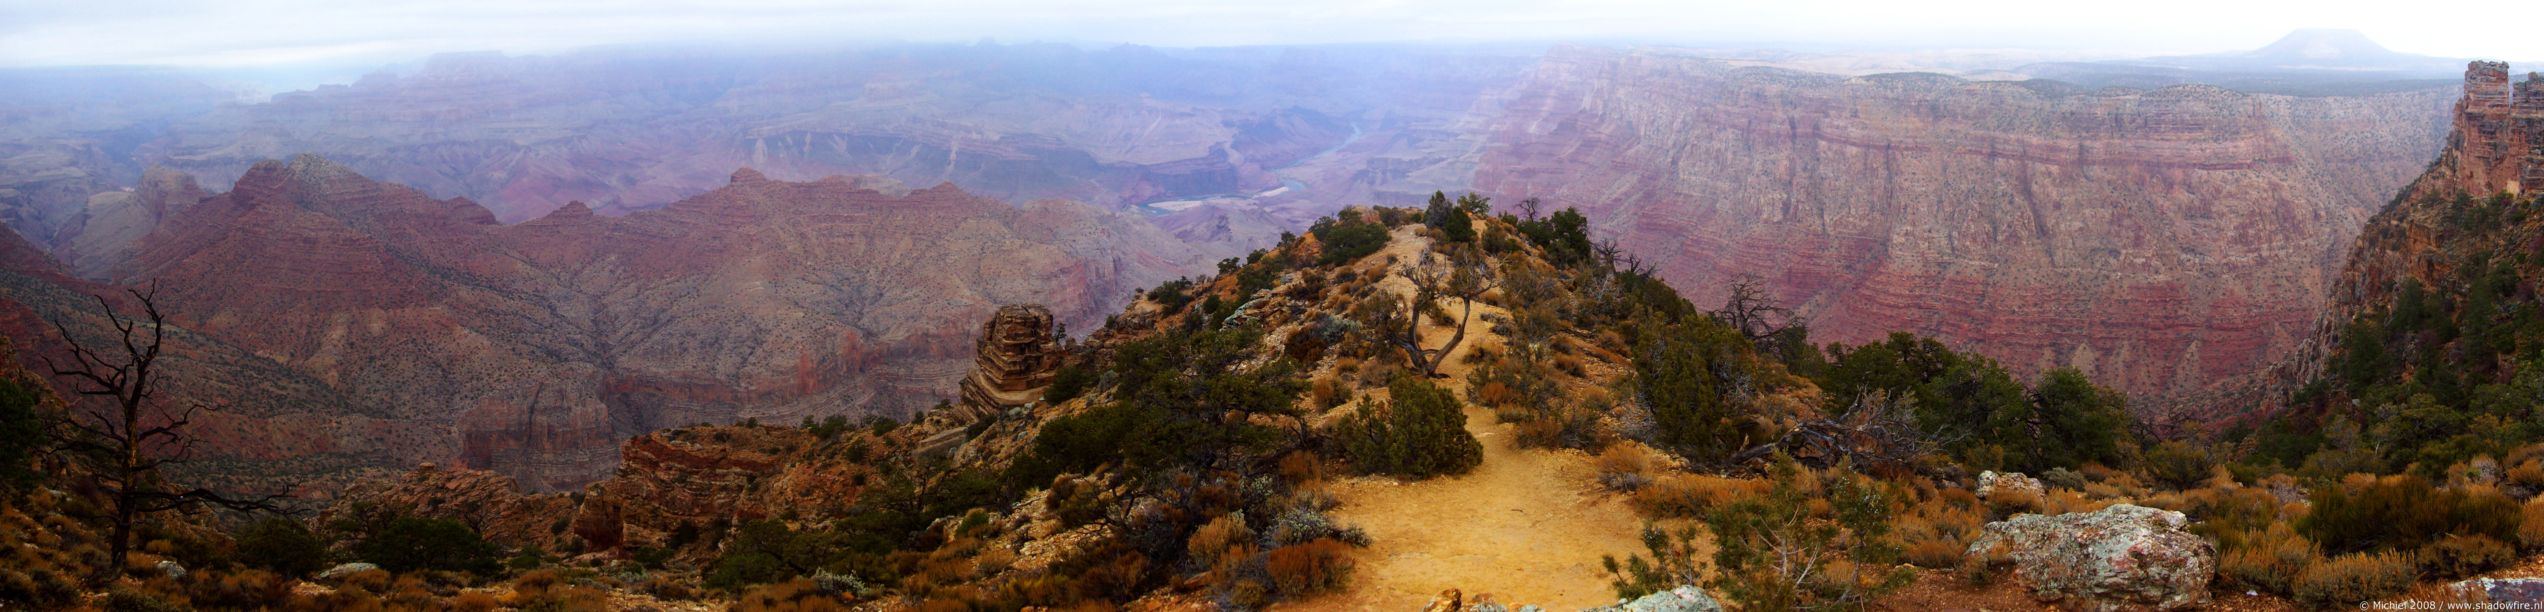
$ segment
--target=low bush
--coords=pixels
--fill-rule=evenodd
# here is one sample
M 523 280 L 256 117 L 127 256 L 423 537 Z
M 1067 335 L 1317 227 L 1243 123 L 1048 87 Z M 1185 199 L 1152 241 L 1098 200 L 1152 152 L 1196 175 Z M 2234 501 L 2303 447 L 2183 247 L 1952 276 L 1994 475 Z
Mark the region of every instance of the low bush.
M 1763 481 L 1735 479 L 1693 474 L 1669 474 L 1657 478 L 1650 484 L 1633 494 L 1631 501 L 1638 509 L 1649 515 L 1659 517 L 1696 517 L 1717 506 L 1764 492 L 1768 488 Z
M 2421 572 L 2441 579 L 2457 579 L 2475 575 L 2505 566 L 2515 561 L 2516 553 L 2511 546 L 2499 540 L 2485 536 L 2451 535 L 2421 547 L 2413 555 Z
M 1968 544 L 1983 529 L 1986 517 L 1977 498 L 1965 489 L 1955 488 L 1938 490 L 1920 485 L 1916 490 L 1917 500 L 1907 507 L 1895 511 L 1899 516 L 1898 529 L 1906 561 L 1921 567 L 1943 569 L 1960 566 Z
M 791 581 L 755 587 L 744 593 L 733 609 L 750 612 L 809 612 L 844 611 L 849 609 L 845 601 L 836 594 L 827 592 L 810 579 L 797 579 Z
M 2176 440 L 2158 444 L 2143 454 L 2143 465 L 2146 473 L 2153 481 L 2178 489 L 2189 489 L 2197 487 L 2210 478 L 2214 469 L 2223 462 L 2223 457 L 2212 448 Z
M 2412 561 L 2404 554 L 2392 552 L 2356 553 L 2330 558 L 2314 564 L 2300 575 L 2292 586 L 2292 593 L 2299 602 L 2319 607 L 2350 606 L 2365 601 L 2387 598 L 2406 592 L 2417 579 Z
M 1388 386 L 1392 402 L 1382 403 L 1364 399 L 1360 408 L 1341 423 L 1334 432 L 1350 462 L 1365 472 L 1391 474 L 1416 478 L 1464 474 L 1481 462 L 1481 445 L 1464 427 L 1466 418 L 1461 403 L 1451 392 L 1413 377 L 1403 377 Z
M 108 591 L 105 597 L 97 603 L 97 607 L 108 612 L 180 612 L 188 608 L 169 601 L 161 595 L 138 588 L 117 586 Z
M 1347 386 L 1338 382 L 1332 377 L 1321 377 L 1314 380 L 1310 386 L 1310 394 L 1315 406 L 1321 410 L 1329 410 L 1342 405 L 1348 401 L 1351 395 Z
M 1053 381 L 1044 393 L 1043 401 L 1048 404 L 1059 404 L 1078 397 L 1092 389 L 1098 380 L 1099 373 L 1095 368 L 1082 364 L 1072 364 L 1063 367 L 1055 373 Z
M 2313 507 L 2299 522 L 2300 531 L 2323 546 L 2327 552 L 2354 552 L 2372 550 L 2414 550 L 2449 535 L 2481 535 L 2503 542 L 2517 539 L 2521 511 L 2517 504 L 2489 488 L 2439 489 L 2418 476 L 2390 476 L 2371 480 L 2358 478 L 2342 485 L 2323 488 L 2311 496 Z
M 1187 552 L 1190 558 L 1208 568 L 1214 576 L 1224 577 L 1230 574 L 1257 550 L 1254 545 L 1257 535 L 1247 524 L 1245 514 L 1241 511 L 1221 516 L 1212 520 L 1193 532 L 1187 543 Z
M 2544 550 L 2544 495 L 2529 499 L 2523 506 L 2521 512 L 2522 517 L 2518 534 L 2518 542 L 2528 550 Z
M 244 527 L 235 537 L 238 558 L 245 564 L 292 577 L 306 576 L 328 567 L 327 544 L 298 521 L 280 517 L 270 517 Z
M 455 520 L 412 517 L 401 517 L 390 520 L 380 531 L 365 536 L 355 549 L 359 558 L 393 572 L 439 570 L 491 574 L 500 570 L 497 547 L 483 540 L 476 531 Z
M 1610 447 L 1595 458 L 1594 467 L 1599 481 L 1609 490 L 1624 493 L 1634 493 L 1651 483 L 1652 460 L 1640 446 L 1619 444 Z
M 1337 591 L 1347 585 L 1354 565 L 1348 556 L 1348 545 L 1335 539 L 1321 538 L 1304 543 L 1276 548 L 1270 552 L 1265 568 L 1274 585 L 1282 595 L 1293 597 L 1323 592 Z
M 207 575 L 189 585 L 186 590 L 190 605 L 196 608 L 250 610 L 283 608 L 292 598 L 292 581 L 269 571 L 250 569 L 218 575 Z
M 2242 545 L 2226 551 L 2219 561 L 2218 571 L 2220 576 L 2247 589 L 2283 595 L 2290 594 L 2295 581 L 2322 557 L 2313 542 L 2296 533 L 2294 529 L 2284 524 L 2275 524 L 2265 532 L 2243 536 Z
M 1321 252 L 1317 264 L 1329 266 L 1349 263 L 1381 250 L 1389 240 L 1387 228 L 1376 224 L 1343 222 L 1335 223 L 1321 221 L 1310 230 L 1321 242 Z
M 2009 487 L 1991 491 L 1985 500 L 1992 519 L 2004 519 L 2017 514 L 2032 513 L 2044 513 L 2047 507 L 2048 498 L 2045 492 L 2033 489 Z

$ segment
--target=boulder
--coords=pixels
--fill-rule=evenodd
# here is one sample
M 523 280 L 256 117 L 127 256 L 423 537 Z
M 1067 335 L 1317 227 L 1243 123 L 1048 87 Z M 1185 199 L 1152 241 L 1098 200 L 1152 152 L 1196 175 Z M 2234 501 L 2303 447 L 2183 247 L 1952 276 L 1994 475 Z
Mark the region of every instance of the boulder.
M 181 580 L 186 576 L 187 572 L 186 568 L 181 564 L 173 560 L 159 560 L 155 566 L 157 570 L 163 573 L 170 579 Z
M 2018 501 L 2042 499 L 2046 492 L 2046 485 L 2039 480 L 2020 473 L 1986 471 L 1980 475 L 1975 493 L 1979 498 L 1992 504 L 2001 499 Z
M 351 562 L 337 565 L 322 572 L 316 577 L 320 580 L 327 581 L 338 580 L 353 574 L 382 569 L 374 564 L 362 562 Z
M 586 543 L 585 550 L 597 552 L 616 549 L 624 542 L 625 526 L 617 501 L 613 498 L 601 495 L 588 496 L 577 509 L 571 524 L 572 531 Z
M 2009 561 L 2041 601 L 2069 601 L 2062 608 L 2103 610 L 2142 609 L 2178 610 L 2201 606 L 2209 600 L 2208 587 L 2216 566 L 2214 547 L 2204 539 L 2184 530 L 2187 519 L 2182 513 L 2124 504 L 2093 512 L 2046 516 L 2028 514 L 1989 524 L 1965 553 L 1972 559 L 2003 559 Z
M 1424 608 L 1424 612 L 1460 612 L 1463 606 L 1463 597 L 1460 590 L 1452 588 L 1444 591 Z
M 2478 578 L 2454 583 L 2449 587 L 2456 593 L 2467 598 L 2487 602 L 2531 602 L 2544 601 L 2544 578 Z
M 1675 589 L 1653 593 L 1637 599 L 1622 602 L 1618 605 L 1592 609 L 1585 612 L 1722 612 L 1725 608 L 1700 588 L 1693 586 L 1680 586 Z

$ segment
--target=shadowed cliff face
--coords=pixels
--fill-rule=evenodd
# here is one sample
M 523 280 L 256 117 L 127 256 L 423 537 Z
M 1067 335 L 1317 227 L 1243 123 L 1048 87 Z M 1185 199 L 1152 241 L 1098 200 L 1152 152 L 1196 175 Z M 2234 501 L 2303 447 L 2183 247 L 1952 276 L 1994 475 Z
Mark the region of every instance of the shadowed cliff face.
M 2183 398 L 2255 370 L 2309 335 L 2336 267 L 2362 221 L 2424 167 L 2440 143 L 2450 90 L 2320 99 L 2254 95 L 2198 86 L 2143 92 L 2079 92 L 2051 84 L 1985 83 L 1920 74 L 1845 78 L 1762 69 L 1735 69 L 1667 53 L 1558 49 L 1516 93 L 1493 130 L 1476 182 L 1483 191 L 1591 210 L 1603 230 L 1701 303 L 1716 303 L 1734 275 L 1756 274 L 1809 317 L 1815 334 L 1852 344 L 1899 329 L 1933 335 L 2030 371 L 2068 364 L 2144 398 Z
M 606 474 L 625 438 L 665 427 L 751 418 L 787 423 L 809 415 L 910 412 L 949 395 L 970 364 L 974 327 L 1001 303 L 1040 301 L 1065 323 L 1091 327 L 1135 290 L 1190 271 L 1194 252 L 1133 216 L 1060 201 L 1013 206 L 942 186 L 892 196 L 839 179 L 792 184 L 742 169 L 722 188 L 654 210 L 611 219 L 576 204 L 532 222 L 507 227 L 467 199 L 434 200 L 411 188 L 375 182 L 325 160 L 304 157 L 255 165 L 231 192 L 200 201 L 161 224 L 114 276 L 125 286 L 157 285 L 162 305 L 187 332 L 190 383 L 170 397 L 239 406 L 213 427 L 216 461 L 272 461 L 242 473 L 300 475 L 354 465 L 407 465 L 430 460 L 495 469 L 538 488 L 575 485 Z M 97 289 L 20 272 L 11 276 L 10 297 L 42 319 L 76 318 L 75 293 Z

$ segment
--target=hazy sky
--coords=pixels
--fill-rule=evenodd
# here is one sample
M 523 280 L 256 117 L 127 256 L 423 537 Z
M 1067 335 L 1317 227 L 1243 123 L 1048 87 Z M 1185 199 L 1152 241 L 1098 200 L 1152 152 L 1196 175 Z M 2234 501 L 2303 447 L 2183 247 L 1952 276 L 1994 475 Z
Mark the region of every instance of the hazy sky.
M 131 64 L 237 67 L 314 62 L 388 62 L 444 51 L 542 52 L 611 43 L 698 42 L 1002 41 L 1123 42 L 1170 46 L 1407 41 L 1622 41 L 1691 44 L 1822 44 L 1941 48 L 2031 48 L 2149 54 L 2210 52 L 2258 47 L 2297 27 L 2352 28 L 2398 51 L 2447 56 L 2544 60 L 2544 37 L 2531 33 L 2544 17 L 2544 3 L 2532 0 L 2239 2 L 2234 0 L 1943 0 L 1676 0 L 1181 0 L 856 0 L 825 2 L 797 0 L 219 0 L 0 0 L 0 66 Z

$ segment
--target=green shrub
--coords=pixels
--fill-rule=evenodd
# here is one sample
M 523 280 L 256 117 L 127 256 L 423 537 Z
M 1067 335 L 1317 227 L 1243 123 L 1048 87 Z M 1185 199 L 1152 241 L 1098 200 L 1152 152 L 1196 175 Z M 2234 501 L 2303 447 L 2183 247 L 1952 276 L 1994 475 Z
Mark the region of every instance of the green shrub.
M 1592 256 L 1593 244 L 1588 235 L 1586 217 L 1573 208 L 1569 207 L 1551 214 L 1542 220 L 1523 220 L 1518 225 L 1519 232 L 1533 243 L 1544 249 L 1549 260 L 1557 265 L 1570 266 L 1588 262 Z
M 1916 575 L 1912 566 L 1896 565 L 1904 554 L 1891 521 L 1893 495 L 1879 482 L 1841 466 L 1823 471 L 1809 470 L 1781 454 L 1770 470 L 1771 489 L 1765 494 L 1727 503 L 1706 512 L 1705 523 L 1716 539 L 1715 574 L 1709 585 L 1743 604 L 1743 609 L 1833 609 L 1863 607 L 1882 595 L 1907 585 Z M 1859 574 L 1832 571 L 1839 566 L 1852 566 Z
M 744 524 L 724 552 L 702 572 L 703 585 L 709 588 L 737 592 L 747 586 L 777 582 L 795 578 L 799 575 L 789 556 L 798 549 L 796 534 L 779 521 L 763 520 Z
M 848 430 L 851 424 L 845 415 L 831 415 L 816 423 L 811 416 L 805 416 L 801 428 L 812 434 L 820 440 L 827 441 L 834 439 L 840 434 Z
M 1387 229 L 1381 225 L 1365 223 L 1333 223 L 1322 221 L 1310 231 L 1320 240 L 1322 250 L 1317 264 L 1328 266 L 1350 263 L 1382 249 L 1390 239 Z
M 1726 460 L 1741 442 L 1736 411 L 1727 396 L 1751 374 L 1746 357 L 1751 344 L 1734 330 L 1709 318 L 1694 318 L 1674 325 L 1657 321 L 1641 326 L 1634 350 L 1634 399 L 1652 413 L 1655 437 L 1661 445 L 1702 464 Z
M 49 430 L 42 410 L 43 396 L 40 388 L 17 379 L 0 379 L 0 499 L 7 499 L 36 482 L 39 476 L 33 461 L 37 454 L 49 445 Z
M 2318 562 L 2301 574 L 2292 586 L 2293 594 L 2298 601 L 2317 607 L 2350 606 L 2360 602 L 2388 598 L 2406 592 L 2417 579 L 2411 560 L 2399 552 L 2348 554 Z
M 2299 522 L 2300 531 L 2323 546 L 2327 552 L 2353 552 L 2373 550 L 2412 551 L 2449 535 L 2479 535 L 2503 542 L 2516 540 L 2521 508 L 2505 497 L 2491 490 L 2438 489 L 2418 476 L 2388 476 L 2367 483 L 2326 487 L 2312 494 L 2313 507 Z
M 377 532 L 365 536 L 355 549 L 359 558 L 387 570 L 400 573 L 421 570 L 438 570 L 491 574 L 499 571 L 498 550 L 465 524 L 449 519 L 399 517 L 389 521 Z
M 1481 462 L 1481 445 L 1464 427 L 1466 418 L 1462 404 L 1450 391 L 1414 377 L 1400 377 L 1389 386 L 1392 402 L 1382 403 L 1367 399 L 1337 427 L 1335 434 L 1351 462 L 1365 472 L 1384 473 L 1419 478 L 1466 473 Z
M 1083 364 L 1073 364 L 1063 367 L 1056 372 L 1052 383 L 1046 390 L 1043 397 L 1044 402 L 1048 404 L 1058 404 L 1079 397 L 1092 388 L 1097 381 L 1097 374 L 1094 369 Z
M 244 527 L 235 537 L 238 558 L 247 565 L 269 570 L 287 577 L 303 577 L 328 567 L 327 543 L 297 521 L 280 517 L 270 517 Z
M 2153 480 L 2177 489 L 2189 489 L 2196 488 L 2209 477 L 2220 461 L 2220 457 L 2208 448 L 2183 441 L 2175 440 L 2161 443 L 2147 450 L 2143 458 L 2145 473 Z

